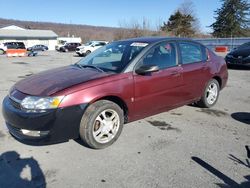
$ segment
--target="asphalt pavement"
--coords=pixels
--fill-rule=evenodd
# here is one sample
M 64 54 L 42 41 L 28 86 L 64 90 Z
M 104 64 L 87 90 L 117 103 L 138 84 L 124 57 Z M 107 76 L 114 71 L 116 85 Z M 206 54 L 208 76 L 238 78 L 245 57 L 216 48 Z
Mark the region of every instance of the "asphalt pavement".
M 229 78 L 227 86 L 221 93 L 217 104 L 212 109 L 202 109 L 192 106 L 186 106 L 137 121 L 125 125 L 122 134 L 115 144 L 103 150 L 95 150 L 84 147 L 80 142 L 73 140 L 60 144 L 45 146 L 31 146 L 20 143 L 10 136 L 5 126 L 3 117 L 0 112 L 0 188 L 21 187 L 76 188 L 106 187 L 111 188 L 136 188 L 195 187 L 199 188 L 228 187 L 250 187 L 250 160 L 247 155 L 247 146 L 250 146 L 250 68 L 244 67 L 236 67 L 229 70 Z M 10 57 L 0 56 L 0 102 L 7 95 L 10 88 L 17 81 L 44 70 L 71 64 L 81 59 L 72 53 L 44 52 L 35 57 Z

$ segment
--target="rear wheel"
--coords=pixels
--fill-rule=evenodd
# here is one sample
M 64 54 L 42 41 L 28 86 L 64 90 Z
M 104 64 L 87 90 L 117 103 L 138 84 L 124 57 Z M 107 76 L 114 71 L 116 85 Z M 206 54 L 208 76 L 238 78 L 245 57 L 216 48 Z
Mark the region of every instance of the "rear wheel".
M 0 55 L 4 54 L 4 50 L 0 49 Z
M 100 100 L 90 105 L 87 109 L 82 118 L 80 126 L 80 131 L 79 129 L 81 139 L 90 147 L 94 149 L 101 149 L 111 145 L 117 140 L 121 133 L 123 127 L 124 119 L 123 114 L 123 110 L 116 104 L 110 101 L 104 100 Z
M 218 99 L 219 95 L 220 87 L 218 81 L 215 79 L 211 79 L 208 83 L 206 87 L 202 97 L 201 96 L 201 100 L 197 102 L 197 105 L 204 108 L 209 108 L 215 105 Z

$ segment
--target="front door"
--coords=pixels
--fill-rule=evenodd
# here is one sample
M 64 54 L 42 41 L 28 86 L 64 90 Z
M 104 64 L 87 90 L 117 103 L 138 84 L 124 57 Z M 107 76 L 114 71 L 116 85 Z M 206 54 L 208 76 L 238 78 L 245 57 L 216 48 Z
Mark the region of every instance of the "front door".
M 174 107 L 181 103 L 182 95 L 181 91 L 182 91 L 183 78 L 182 75 L 182 67 L 178 65 L 178 59 L 177 50 L 175 42 L 163 42 L 151 48 L 148 53 L 144 56 L 138 64 L 137 68 L 143 65 L 157 65 L 161 69 L 157 72 L 144 75 L 134 74 L 134 92 L 135 90 L 134 99 L 134 106 L 135 112 L 137 117 L 140 118 L 158 113 L 158 112 L 173 108 Z

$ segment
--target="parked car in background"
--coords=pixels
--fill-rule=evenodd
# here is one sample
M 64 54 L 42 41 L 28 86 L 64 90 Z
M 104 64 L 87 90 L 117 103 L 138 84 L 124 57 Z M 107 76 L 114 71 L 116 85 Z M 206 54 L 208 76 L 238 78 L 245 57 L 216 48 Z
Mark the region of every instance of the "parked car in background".
M 26 49 L 24 43 L 22 42 L 6 42 L 1 44 L 0 45 L 0 54 L 2 54 L 6 53 L 7 49 Z
M 5 42 L 4 44 L 7 48 L 8 49 L 26 49 L 25 44 L 22 42 Z
M 106 41 L 91 41 L 83 45 L 76 48 L 76 53 L 80 56 L 85 56 L 96 50 L 101 47 L 106 45 L 107 44 L 109 43 Z
M 6 48 L 5 47 L 6 51 L 8 49 L 26 49 L 24 43 L 22 42 L 5 42 L 4 45 Z
M 6 42 L 1 44 L 0 45 L 0 55 L 5 54 L 3 53 L 7 53 L 7 50 L 10 49 L 26 49 L 24 43 L 22 42 Z M 25 54 L 25 51 L 27 50 L 22 50 L 22 52 L 18 55 Z M 17 54 L 16 52 L 15 54 Z
M 3 102 L 2 112 L 9 131 L 13 136 L 25 143 L 45 144 L 56 143 L 80 137 L 89 147 L 97 149 L 107 147 L 116 141 L 121 133 L 123 124 L 188 104 L 195 103 L 202 107 L 209 108 L 216 104 L 221 90 L 225 87 L 228 77 L 227 67 L 224 59 L 219 57 L 206 47 L 199 43 L 188 39 L 152 37 L 148 38 L 138 38 L 112 42 L 90 54 L 75 64 L 43 72 L 20 81 L 13 86 Z M 110 52 L 107 57 L 106 51 Z
M 48 50 L 48 47 L 44 45 L 35 45 L 26 49 L 29 51 L 44 51 Z
M 250 65 L 250 42 L 248 42 L 241 45 L 234 49 L 226 55 L 225 59 L 227 64 L 230 66 L 231 65 Z
M 80 37 L 58 37 L 57 40 L 57 46 L 56 44 L 55 49 L 59 51 L 60 47 L 64 45 L 66 44 L 64 43 L 81 43 L 82 41 Z
M 65 43 L 64 45 L 59 48 L 59 51 L 63 52 L 74 51 L 75 51 L 77 47 L 81 45 L 80 43 Z

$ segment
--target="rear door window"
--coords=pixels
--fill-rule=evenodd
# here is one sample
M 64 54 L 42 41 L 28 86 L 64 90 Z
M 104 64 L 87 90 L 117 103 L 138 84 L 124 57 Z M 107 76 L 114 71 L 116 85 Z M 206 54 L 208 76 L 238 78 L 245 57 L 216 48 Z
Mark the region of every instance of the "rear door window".
M 204 58 L 204 56 L 202 52 L 201 46 L 199 44 L 188 42 L 181 42 L 179 43 L 181 55 L 182 60 L 182 64 L 190 64 L 200 62 L 202 62 Z

